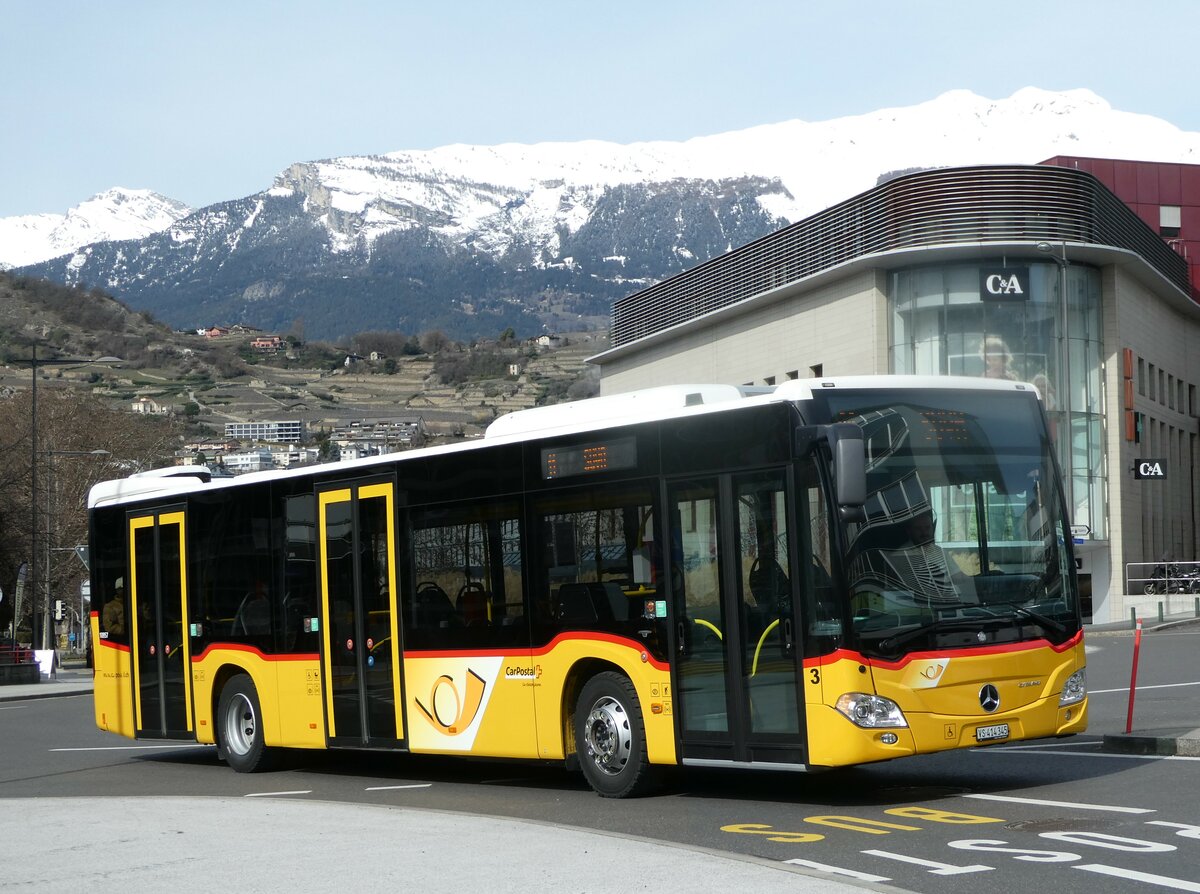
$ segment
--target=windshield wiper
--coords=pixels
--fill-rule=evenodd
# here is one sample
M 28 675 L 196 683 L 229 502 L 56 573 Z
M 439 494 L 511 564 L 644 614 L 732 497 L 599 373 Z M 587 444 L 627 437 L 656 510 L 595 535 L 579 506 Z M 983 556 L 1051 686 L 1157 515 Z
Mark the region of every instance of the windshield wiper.
M 906 644 L 927 634 L 945 631 L 968 630 L 975 629 L 978 625 L 980 619 L 976 617 L 936 618 L 932 621 L 907 631 L 895 634 L 878 642 L 877 647 L 882 651 L 890 651 Z
M 1024 606 L 1020 606 L 1013 603 L 1004 603 L 1013 609 L 1014 614 L 1031 620 L 1048 630 L 1065 637 L 1069 632 L 1067 626 L 1056 620 Z

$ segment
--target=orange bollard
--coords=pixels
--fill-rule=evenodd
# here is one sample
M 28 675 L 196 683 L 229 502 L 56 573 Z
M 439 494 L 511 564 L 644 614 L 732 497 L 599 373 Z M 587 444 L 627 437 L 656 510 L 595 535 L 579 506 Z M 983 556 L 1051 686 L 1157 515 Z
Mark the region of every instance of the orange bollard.
M 1132 729 L 1135 693 L 1140 646 L 1142 635 L 1142 621 L 1138 619 L 1135 632 L 1133 656 L 1127 718 L 1126 733 L 1130 733 Z

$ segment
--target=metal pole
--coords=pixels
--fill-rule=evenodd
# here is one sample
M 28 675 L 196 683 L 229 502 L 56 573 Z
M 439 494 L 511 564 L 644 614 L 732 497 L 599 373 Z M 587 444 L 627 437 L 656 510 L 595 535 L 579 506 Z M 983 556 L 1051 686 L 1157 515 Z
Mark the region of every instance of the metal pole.
M 37 560 L 37 457 L 38 453 L 37 440 L 38 417 L 37 410 L 37 369 L 36 342 L 32 344 L 31 367 L 31 525 L 30 582 L 31 604 L 37 607 L 37 589 L 38 577 L 36 568 Z M 42 631 L 31 630 L 31 642 L 36 643 L 40 637 L 42 649 L 46 648 L 48 634 L 48 625 L 46 615 L 47 606 L 43 606 Z

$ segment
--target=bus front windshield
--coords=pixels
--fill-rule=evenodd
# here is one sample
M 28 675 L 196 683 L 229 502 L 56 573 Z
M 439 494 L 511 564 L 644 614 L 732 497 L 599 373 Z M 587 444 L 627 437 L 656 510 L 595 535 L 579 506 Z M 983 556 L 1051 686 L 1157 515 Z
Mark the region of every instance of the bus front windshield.
M 1058 645 L 1079 631 L 1078 597 L 1056 470 L 1040 406 L 1032 392 L 983 392 L 930 389 L 921 391 L 863 392 L 827 395 L 831 421 L 853 422 L 863 428 L 868 480 L 865 521 L 847 524 L 844 539 L 851 639 L 864 654 L 886 658 L 932 649 L 983 647 L 1042 638 Z

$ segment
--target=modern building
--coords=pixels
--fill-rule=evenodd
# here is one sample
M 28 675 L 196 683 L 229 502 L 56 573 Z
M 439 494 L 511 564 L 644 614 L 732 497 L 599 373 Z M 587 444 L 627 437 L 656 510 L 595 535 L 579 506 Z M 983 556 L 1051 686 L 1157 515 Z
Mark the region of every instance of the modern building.
M 230 440 L 245 441 L 260 441 L 272 443 L 298 443 L 304 440 L 305 432 L 305 423 L 301 420 L 285 420 L 281 421 L 245 422 L 225 423 L 225 437 Z
M 1161 558 L 1184 561 L 1197 559 L 1197 386 L 1200 382 L 1200 316 L 1196 272 L 1181 252 L 1194 253 L 1200 234 L 1200 166 L 1170 166 L 1178 175 L 1139 161 L 1088 165 L 1084 159 L 1054 159 L 1043 165 L 938 169 L 904 175 L 624 299 L 613 306 L 610 349 L 591 359 L 601 367 L 601 394 L 696 381 L 768 386 L 788 379 L 877 373 L 1003 376 L 1034 382 L 1042 392 L 1066 479 L 1089 620 L 1097 622 L 1128 619 L 1131 608 L 1146 615 L 1158 597 L 1142 596 L 1142 581 Z M 1137 211 L 1101 182 L 1107 169 L 1119 189 L 1132 169 Z M 1160 477 L 1135 477 L 1155 460 Z M 1161 173 L 1158 193 L 1148 186 Z M 1178 194 L 1160 186 L 1178 182 Z

